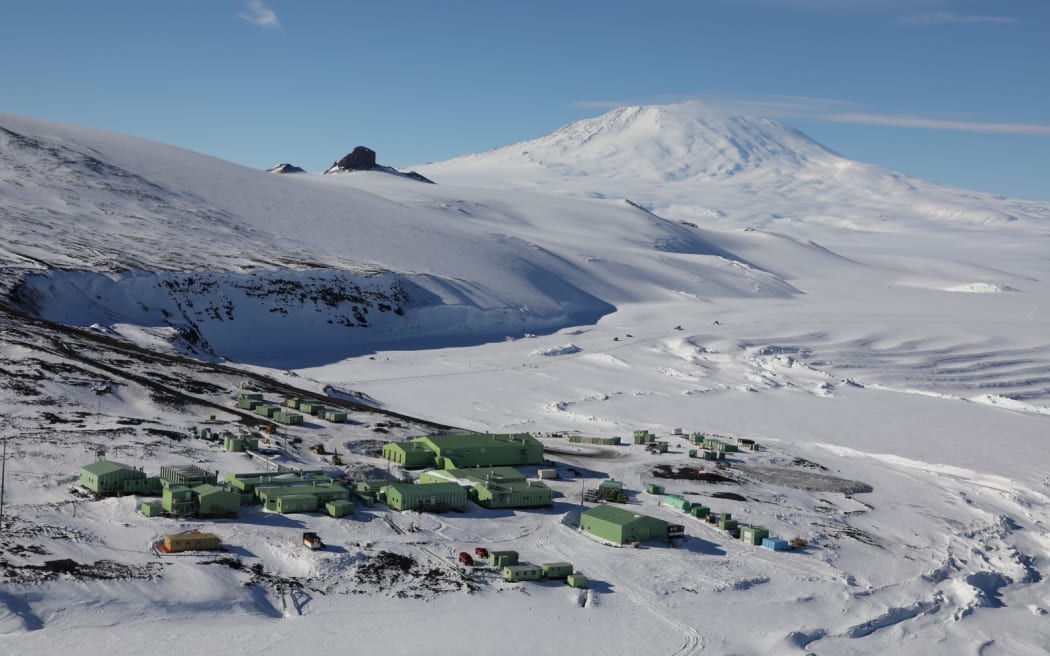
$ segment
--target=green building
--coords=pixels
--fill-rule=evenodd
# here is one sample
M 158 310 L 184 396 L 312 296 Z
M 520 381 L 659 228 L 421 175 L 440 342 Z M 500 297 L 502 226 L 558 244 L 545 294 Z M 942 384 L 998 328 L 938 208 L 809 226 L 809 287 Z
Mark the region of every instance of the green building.
M 514 582 L 530 580 L 540 580 L 543 576 L 543 572 L 540 566 L 528 564 L 519 564 L 515 565 L 507 565 L 502 568 L 502 577 L 505 581 Z
M 260 405 L 253 409 L 255 413 L 268 418 L 271 418 L 278 413 L 281 412 L 280 406 L 270 405 Z
M 193 494 L 190 487 L 183 485 L 166 482 L 162 494 L 162 508 L 164 512 L 178 516 L 187 515 L 193 515 L 195 511 L 195 506 Z
M 409 441 L 422 445 L 433 453 L 433 457 L 419 465 L 409 465 L 407 450 L 400 451 L 384 447 L 384 456 L 393 461 L 406 466 L 434 466 L 440 469 L 475 467 L 534 465 L 543 464 L 543 446 L 537 439 L 526 433 L 507 434 L 456 433 L 419 437 Z
M 683 497 L 676 495 L 665 495 L 663 498 L 663 504 L 684 512 L 690 511 L 691 503 Z
M 470 500 L 486 508 L 514 508 L 547 507 L 553 505 L 553 492 L 548 486 L 539 481 L 527 480 L 524 475 L 510 467 L 490 467 L 486 468 L 437 470 L 421 473 L 419 484 L 427 485 L 438 483 L 455 483 L 466 488 Z
M 325 410 L 324 417 L 327 421 L 335 423 L 343 423 L 347 421 L 348 416 L 346 412 L 328 409 L 330 410 Z
M 625 544 L 631 542 L 642 542 L 654 540 L 666 540 L 669 536 L 670 524 L 662 520 L 637 513 L 627 509 L 603 504 L 586 510 L 581 514 L 580 525 L 581 530 L 595 537 L 616 544 Z
M 570 435 L 568 439 L 570 443 L 612 446 L 621 444 L 621 439 L 619 436 L 609 437 L 597 437 L 577 435 Z
M 100 460 L 81 468 L 80 484 L 89 490 L 98 494 L 115 494 L 125 492 L 125 482 L 147 479 L 146 475 L 141 471 L 126 465 L 105 460 Z
M 218 475 L 214 472 L 210 472 L 194 465 L 172 465 L 170 466 L 162 466 L 160 470 L 160 476 L 161 480 L 166 482 L 189 486 L 194 486 L 206 484 L 216 484 Z
M 163 509 L 162 502 L 154 500 L 155 501 L 145 501 L 141 503 L 139 509 L 142 514 L 147 517 L 155 517 L 163 514 Z
M 654 483 L 650 483 L 646 485 L 646 492 L 650 494 L 661 495 L 665 493 L 665 490 L 663 486 Z
M 736 452 L 739 450 L 737 445 L 728 443 L 718 439 L 707 437 L 704 438 L 702 445 L 704 449 L 712 450 L 718 452 Z
M 297 511 L 281 510 L 280 499 L 284 497 L 297 497 L 305 495 L 313 496 L 316 501 L 311 510 L 315 510 L 330 501 L 349 500 L 350 491 L 344 487 L 332 483 L 316 482 L 311 484 L 305 483 L 283 485 L 259 485 L 254 488 L 254 496 L 261 501 L 266 509 L 281 512 L 295 512 Z M 286 504 L 288 508 L 293 507 Z
M 694 517 L 701 518 L 707 517 L 710 513 L 710 508 L 699 504 L 691 506 L 689 510 L 690 514 Z
M 239 395 L 236 402 L 239 409 L 252 411 L 264 403 L 263 402 L 261 395 L 253 394 L 247 395 Z M 260 397 L 258 398 L 250 398 L 252 397 Z
M 315 512 L 318 508 L 318 498 L 311 494 L 288 494 L 272 497 L 272 502 L 267 504 L 267 508 L 271 509 L 282 514 L 287 514 L 301 512 Z
M 457 483 L 430 483 L 425 485 L 398 483 L 384 486 L 380 491 L 380 496 L 390 508 L 397 510 L 412 510 L 428 512 L 441 512 L 449 510 L 465 511 L 467 499 L 467 491 Z
M 431 467 L 435 465 L 436 453 L 421 442 L 411 441 L 397 443 L 393 442 L 384 445 L 382 451 L 383 458 L 410 469 Z
M 331 517 L 338 518 L 353 514 L 355 510 L 353 502 L 346 500 L 329 501 L 325 505 L 325 510 Z
M 588 586 L 588 578 L 582 574 L 574 573 L 566 577 L 566 582 L 570 587 L 575 588 L 586 589 Z
M 723 512 L 719 517 L 717 525 L 720 529 L 728 531 L 733 531 L 738 529 L 738 522 L 732 518 L 731 513 Z
M 540 565 L 543 578 L 550 579 L 563 579 L 572 574 L 574 570 L 573 565 L 567 562 L 556 562 L 552 563 L 545 563 Z
M 740 527 L 740 539 L 744 542 L 756 546 L 762 545 L 762 540 L 769 537 L 769 531 L 766 527 L 754 525 L 756 526 L 746 526 Z
M 191 489 L 196 501 L 196 514 L 201 517 L 229 517 L 237 515 L 241 502 L 241 498 L 239 494 L 211 484 L 204 484 Z
M 223 433 L 223 445 L 225 450 L 229 452 L 242 452 L 248 450 L 254 450 L 258 449 L 259 439 L 255 437 L 244 435 L 236 435 L 230 432 Z
M 489 550 L 488 563 L 493 566 L 501 567 L 517 565 L 519 561 L 519 555 L 517 551 L 509 550 Z
M 649 430 L 645 429 L 640 430 L 634 430 L 633 437 L 634 444 L 646 444 L 655 440 L 655 435 L 651 434 Z
M 274 414 L 271 418 L 278 423 L 286 425 L 302 425 L 304 421 L 303 414 L 281 411 Z

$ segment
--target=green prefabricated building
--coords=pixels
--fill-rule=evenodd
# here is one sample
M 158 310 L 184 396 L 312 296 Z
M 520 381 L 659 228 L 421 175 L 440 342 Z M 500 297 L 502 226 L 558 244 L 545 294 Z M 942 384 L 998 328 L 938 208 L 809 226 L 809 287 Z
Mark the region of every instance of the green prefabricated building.
M 317 510 L 318 506 L 318 501 L 317 497 L 311 494 L 287 494 L 289 495 L 280 496 L 273 498 L 273 508 L 276 512 L 284 514 L 300 512 L 312 512 Z M 267 504 L 268 509 L 271 504 Z
M 591 535 L 616 544 L 625 544 L 631 542 L 641 542 L 668 539 L 668 522 L 618 507 L 602 504 L 581 512 L 580 529 Z
M 457 433 L 419 437 L 410 441 L 421 444 L 435 453 L 435 464 L 438 468 L 445 469 L 472 467 L 535 465 L 543 464 L 543 445 L 528 433 L 505 434 Z
M 239 435 L 235 435 L 231 433 L 224 433 L 224 450 L 231 452 L 242 452 L 248 450 L 257 450 L 259 441 L 258 438 L 254 437 Z
M 462 510 L 466 509 L 467 495 L 466 490 L 457 483 L 430 483 L 425 485 L 411 484 L 393 484 L 385 486 L 381 489 L 381 496 L 385 497 L 385 503 L 391 508 L 397 510 L 439 511 L 452 510 Z
M 740 539 L 749 544 L 757 546 L 762 544 L 762 540 L 769 537 L 769 532 L 768 528 L 761 526 L 754 525 L 740 527 Z
M 717 451 L 704 449 L 703 454 L 703 459 L 709 461 L 714 461 L 725 460 L 725 451 Z
M 540 565 L 542 572 L 543 578 L 552 579 L 562 579 L 573 573 L 574 569 L 572 564 L 567 562 L 554 562 L 552 563 L 545 563 Z
M 163 514 L 163 506 L 161 501 L 147 501 L 141 503 L 139 509 L 144 516 L 151 517 L 159 516 Z
M 191 486 L 206 484 L 213 484 L 217 482 L 217 473 L 208 471 L 194 465 L 172 465 L 170 466 L 162 466 L 160 470 L 160 478 L 164 481 L 176 484 Z
M 346 421 L 348 417 L 347 413 L 345 412 L 333 410 L 327 410 L 324 415 L 324 417 L 327 421 L 335 423 L 342 423 Z
M 732 519 L 730 513 L 726 512 L 721 514 L 718 520 L 718 527 L 723 530 L 730 531 L 738 529 L 738 524 L 737 520 Z
M 203 517 L 221 517 L 236 516 L 241 504 L 241 498 L 239 494 L 214 485 L 206 484 L 191 488 L 196 498 L 198 514 Z
M 510 565 L 502 567 L 502 576 L 505 581 L 513 582 L 531 580 L 539 580 L 544 576 L 541 567 L 529 564 L 520 564 L 518 565 Z
M 566 582 L 570 587 L 584 589 L 588 587 L 588 581 L 587 577 L 581 574 L 571 574 L 566 577 Z
M 125 481 L 140 479 L 145 479 L 146 475 L 142 472 L 129 466 L 114 462 L 104 460 L 100 460 L 81 468 L 80 483 L 86 488 L 98 494 L 110 494 L 123 492 Z
M 156 476 L 151 477 L 125 479 L 122 483 L 122 491 L 129 494 L 152 495 L 160 495 L 162 491 L 161 479 Z
M 279 406 L 271 405 L 259 405 L 253 410 L 258 414 L 265 417 L 270 418 L 281 411 L 281 408 Z
M 702 505 L 696 504 L 698 505 L 692 505 L 690 509 L 690 514 L 695 517 L 700 518 L 707 517 L 710 513 L 710 508 Z
M 259 406 L 263 404 L 262 400 L 253 399 L 249 399 L 242 397 L 237 399 L 237 404 L 240 409 L 249 410 L 255 410 Z
M 350 491 L 342 486 L 330 483 L 317 482 L 312 484 L 305 483 L 285 485 L 260 485 L 255 487 L 254 494 L 268 509 L 276 510 L 275 499 L 282 496 L 295 495 L 311 495 L 317 500 L 319 505 L 330 501 L 349 500 Z
M 668 506 L 675 508 L 684 512 L 688 512 L 691 506 L 691 503 L 683 497 L 676 495 L 665 495 L 663 498 L 663 503 Z
M 178 484 L 169 484 L 164 487 L 162 494 L 162 507 L 164 511 L 176 515 L 190 515 L 194 513 L 195 509 L 194 497 L 192 491 L 189 487 Z
M 294 398 L 288 398 L 283 402 L 283 406 L 288 408 L 297 409 L 300 402 L 304 402 L 302 399 Z
M 286 425 L 299 425 L 303 424 L 304 418 L 302 414 L 292 413 L 285 411 L 274 413 L 272 419 L 277 422 Z
M 660 495 L 664 494 L 665 490 L 663 486 L 654 483 L 646 484 L 646 489 L 647 493 Z
M 494 509 L 499 508 L 514 508 L 549 507 L 554 503 L 551 489 L 539 481 L 502 482 L 477 482 L 471 489 L 470 498 L 483 507 Z
M 517 551 L 509 550 L 489 550 L 488 561 L 490 565 L 498 567 L 517 565 L 519 561 L 519 555 Z
M 434 467 L 436 460 L 436 453 L 423 444 L 415 441 L 407 441 L 398 443 L 392 442 L 384 445 L 382 451 L 383 458 L 407 468 L 415 468 Z
M 337 518 L 346 516 L 354 513 L 355 509 L 353 502 L 346 500 L 339 500 L 337 501 L 331 501 L 325 504 L 325 509 L 330 516 Z
M 451 482 L 467 487 L 468 498 L 486 508 L 512 508 L 549 507 L 553 502 L 553 491 L 541 481 L 530 481 L 521 473 L 510 467 L 488 467 L 484 468 L 436 470 L 421 473 L 419 483 L 427 485 L 437 482 Z

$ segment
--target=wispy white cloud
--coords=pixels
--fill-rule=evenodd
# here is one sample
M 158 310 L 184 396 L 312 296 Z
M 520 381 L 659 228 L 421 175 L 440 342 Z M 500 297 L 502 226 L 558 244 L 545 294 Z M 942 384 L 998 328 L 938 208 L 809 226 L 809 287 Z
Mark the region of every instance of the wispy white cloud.
M 896 127 L 1004 134 L 1050 136 L 1050 124 L 1012 123 L 1003 123 L 948 120 L 915 116 L 903 116 L 863 113 L 833 113 L 812 117 L 821 120 L 833 122 Z
M 1015 17 L 963 14 L 947 11 L 938 11 L 925 13 L 902 16 L 897 20 L 903 26 L 915 28 L 941 24 L 1011 24 L 1019 22 Z
M 244 9 L 240 14 L 241 18 L 250 23 L 259 27 L 266 28 L 280 28 L 280 22 L 275 12 L 269 8 L 260 0 L 245 0 Z
M 701 102 L 713 109 L 731 113 L 774 118 L 794 118 L 825 122 L 905 128 L 998 134 L 1050 136 L 1050 124 L 988 122 L 967 120 L 963 117 L 947 118 L 931 116 L 892 114 L 869 111 L 859 103 L 838 99 L 802 96 L 776 95 L 736 98 L 702 95 L 639 99 L 628 101 L 582 100 L 571 104 L 573 108 L 604 110 L 630 105 L 657 104 L 680 102 Z

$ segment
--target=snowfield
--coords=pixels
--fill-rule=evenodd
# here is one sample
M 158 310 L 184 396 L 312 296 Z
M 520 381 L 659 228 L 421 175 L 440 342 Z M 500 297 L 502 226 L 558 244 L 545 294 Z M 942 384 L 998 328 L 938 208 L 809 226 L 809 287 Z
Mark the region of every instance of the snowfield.
M 951 189 L 843 158 L 775 121 L 727 115 L 691 104 L 618 109 L 528 142 L 417 168 L 433 185 L 379 171 L 276 175 L 120 135 L 0 114 L 0 215 L 8 237 L 0 249 L 0 408 L 7 454 L 0 560 L 0 653 L 134 653 L 165 644 L 193 653 L 227 643 L 241 654 L 276 648 L 414 654 L 440 648 L 458 654 L 510 653 L 779 654 L 1045 654 L 1050 643 L 1050 260 L 1050 205 Z M 244 429 L 262 419 L 237 409 L 231 396 L 246 386 L 275 401 L 290 395 L 317 398 L 351 413 L 345 425 L 315 419 L 280 431 L 264 458 L 361 480 L 412 475 L 378 457 L 383 443 L 449 427 L 541 435 L 558 478 L 551 509 L 424 514 L 361 506 L 350 519 L 243 509 L 238 519 L 146 518 L 131 496 L 94 499 L 79 486 L 79 469 L 104 449 L 108 458 L 156 472 L 162 465 L 191 463 L 222 472 L 262 470 L 265 463 L 192 436 L 192 428 Z M 575 527 L 585 491 L 610 477 L 630 490 L 629 508 L 686 526 L 683 540 L 618 549 L 589 538 Z M 531 564 L 567 560 L 592 580 L 586 591 L 555 582 L 511 583 L 459 566 L 456 556 L 477 546 L 516 550 Z M 807 546 L 787 553 L 752 547 L 644 492 L 648 482 Z M 762 449 L 731 454 L 725 470 L 688 456 L 691 445 L 675 428 L 756 440 Z M 150 548 L 163 534 L 195 528 L 219 534 L 227 550 L 162 556 Z M 628 442 L 636 428 L 650 429 L 671 445 L 659 456 Z M 625 437 L 623 446 L 576 445 L 549 434 Z M 316 530 L 330 547 L 311 553 L 297 541 L 304 530 Z M 313 444 L 341 454 L 342 466 L 308 448 Z

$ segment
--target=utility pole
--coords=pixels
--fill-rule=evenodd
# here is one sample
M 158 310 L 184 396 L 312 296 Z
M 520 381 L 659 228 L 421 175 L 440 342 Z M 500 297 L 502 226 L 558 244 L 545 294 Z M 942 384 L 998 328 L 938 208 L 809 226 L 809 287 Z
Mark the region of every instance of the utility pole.
M 6 475 L 6 448 L 8 438 L 2 438 L 3 445 L 2 448 L 2 456 L 0 456 L 0 533 L 3 533 L 3 519 L 4 494 Z

